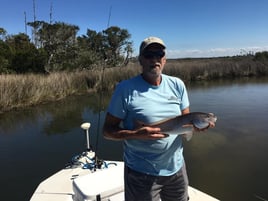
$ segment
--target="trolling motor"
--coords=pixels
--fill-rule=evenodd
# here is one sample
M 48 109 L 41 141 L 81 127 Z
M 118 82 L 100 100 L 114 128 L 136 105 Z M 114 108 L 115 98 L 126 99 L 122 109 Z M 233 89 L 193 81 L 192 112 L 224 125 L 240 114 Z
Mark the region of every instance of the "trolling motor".
M 87 150 L 86 148 L 87 151 L 92 151 L 91 148 L 90 142 L 89 138 L 90 140 L 89 135 L 89 129 L 91 125 L 90 123 L 83 123 L 82 125 L 81 123 L 81 128 L 85 131 L 86 137 L 86 144 L 87 148 L 86 146 Z
M 99 159 L 98 158 L 95 154 L 96 153 L 92 151 L 92 148 L 90 144 L 89 129 L 91 125 L 90 123 L 83 123 L 82 125 L 81 123 L 81 128 L 85 131 L 86 137 L 86 152 L 84 153 L 87 157 L 88 156 L 93 159 L 94 163 L 94 167 L 95 171 L 96 169 L 100 169 L 101 168 L 103 164 L 103 160 Z
M 98 158 L 93 150 L 91 145 L 90 144 L 89 127 L 90 129 L 91 124 L 89 123 L 82 123 L 80 127 L 84 130 L 86 137 L 86 151 L 85 151 L 81 154 L 77 155 L 73 157 L 72 158 L 71 162 L 67 163 L 65 166 L 65 168 L 71 168 L 75 167 L 80 166 L 84 169 L 88 169 L 92 171 L 96 171 L 98 169 L 108 168 L 109 165 L 117 165 L 117 164 L 112 162 L 108 163 L 105 163 L 107 162 L 103 160 Z

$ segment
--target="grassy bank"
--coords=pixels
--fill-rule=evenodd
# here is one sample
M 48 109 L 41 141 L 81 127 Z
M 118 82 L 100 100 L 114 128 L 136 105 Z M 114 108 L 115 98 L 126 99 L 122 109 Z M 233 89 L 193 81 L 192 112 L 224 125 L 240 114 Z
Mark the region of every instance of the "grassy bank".
M 259 61 L 255 60 L 253 56 L 242 56 L 240 57 L 231 57 L 199 59 L 189 59 L 173 60 L 169 60 L 169 61 L 165 69 L 165 73 L 172 75 L 178 76 L 185 81 L 210 80 L 222 79 L 227 78 L 251 77 L 268 76 L 268 61 Z
M 66 72 L 54 73 L 47 75 L 38 75 L 34 74 L 20 75 L 0 75 L 0 113 L 12 109 L 61 99 L 73 94 L 81 94 L 97 90 L 106 91 L 113 90 L 114 86 L 120 81 L 136 75 L 140 72 L 140 65 L 136 62 L 132 62 L 127 67 L 115 68 L 107 68 L 104 70 L 99 70 L 90 71 L 86 70 L 79 72 Z M 188 59 L 168 60 L 164 73 L 179 77 L 186 82 L 200 80 L 211 80 L 227 78 L 268 76 L 268 62 L 258 61 L 248 56 L 246 57 L 219 58 L 207 59 Z
M 34 105 L 59 100 L 71 95 L 76 94 L 83 94 L 88 93 L 94 91 L 101 90 L 105 91 L 113 89 L 116 81 L 113 80 L 121 80 L 125 77 L 131 76 L 134 72 L 132 74 L 132 70 L 120 69 L 116 68 L 121 72 L 125 73 L 117 73 L 117 71 L 113 69 L 105 69 L 105 71 L 99 70 L 101 71 L 96 70 L 92 71 L 85 70 L 80 72 L 65 72 L 53 73 L 48 75 L 36 74 L 14 75 L 0 75 L 0 113 L 2 113 L 9 110 L 26 106 Z

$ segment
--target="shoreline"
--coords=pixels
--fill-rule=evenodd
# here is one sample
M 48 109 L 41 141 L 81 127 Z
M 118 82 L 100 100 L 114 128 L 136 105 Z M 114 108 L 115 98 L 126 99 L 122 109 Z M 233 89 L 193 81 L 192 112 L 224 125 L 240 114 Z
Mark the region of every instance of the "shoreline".
M 140 67 L 137 61 L 132 61 L 127 66 L 121 67 L 107 68 L 103 71 L 101 67 L 93 70 L 86 70 L 71 72 L 57 72 L 49 74 L 16 74 L 0 75 L 0 114 L 15 109 L 23 108 L 23 107 L 41 104 L 53 101 L 57 101 L 72 95 L 76 95 L 103 91 L 101 92 L 113 91 L 116 84 L 122 80 L 127 79 L 140 73 Z M 163 73 L 178 77 L 186 83 L 192 83 L 202 81 L 208 81 L 243 78 L 251 78 L 268 77 L 268 62 L 255 61 L 253 57 L 245 56 L 243 57 L 218 58 L 182 59 L 168 59 Z

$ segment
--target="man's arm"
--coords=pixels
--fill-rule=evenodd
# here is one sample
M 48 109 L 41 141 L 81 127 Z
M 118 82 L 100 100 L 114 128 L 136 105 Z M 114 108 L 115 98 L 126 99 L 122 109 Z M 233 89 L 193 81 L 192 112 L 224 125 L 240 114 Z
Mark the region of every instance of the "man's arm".
M 109 113 L 107 113 L 103 128 L 103 134 L 106 139 L 115 140 L 135 139 L 157 139 L 166 137 L 166 135 L 165 134 L 161 134 L 160 129 L 160 128 L 147 127 L 143 127 L 133 130 L 128 130 L 120 128 L 121 119 L 114 116 Z
M 183 115 L 190 113 L 190 108 L 188 107 L 181 111 L 182 112 L 182 116 Z

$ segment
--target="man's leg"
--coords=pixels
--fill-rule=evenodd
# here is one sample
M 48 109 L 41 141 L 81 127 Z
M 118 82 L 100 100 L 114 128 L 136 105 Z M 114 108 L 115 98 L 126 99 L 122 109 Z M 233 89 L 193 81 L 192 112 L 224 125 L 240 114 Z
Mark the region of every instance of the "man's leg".
M 159 193 L 161 189 L 161 186 L 156 184 L 155 182 L 157 177 L 145 174 L 138 172 L 132 170 L 126 166 L 125 167 L 125 201 L 159 201 L 160 199 Z
M 164 185 L 163 186 L 161 193 L 160 191 L 161 200 L 164 201 L 187 201 L 188 199 L 188 178 L 186 170 L 185 163 L 182 168 L 175 174 L 171 176 L 167 177 L 162 177 L 162 181 L 160 181 L 160 184 Z

